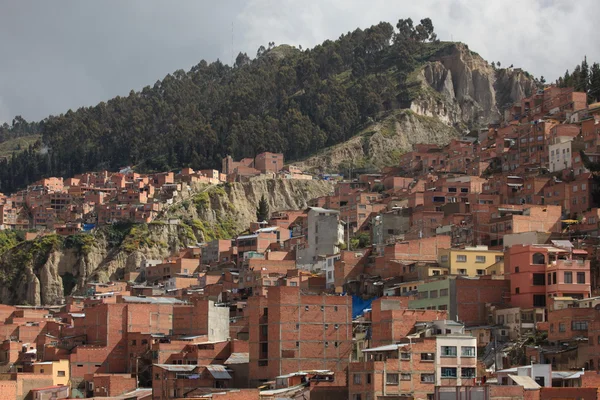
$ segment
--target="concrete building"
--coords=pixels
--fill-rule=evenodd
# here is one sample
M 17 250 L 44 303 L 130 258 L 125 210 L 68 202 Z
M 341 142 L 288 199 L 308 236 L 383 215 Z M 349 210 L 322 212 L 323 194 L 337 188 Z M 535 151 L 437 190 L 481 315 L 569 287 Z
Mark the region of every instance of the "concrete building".
M 510 290 L 510 282 L 504 279 L 472 278 L 447 276 L 439 279 L 417 285 L 417 299 L 409 301 L 408 308 L 413 309 L 444 310 L 448 312 L 448 318 L 462 322 L 467 326 L 482 325 L 488 322 L 488 312 L 485 305 L 501 305 L 507 303 Z
M 489 250 L 487 246 L 477 246 L 473 247 L 467 247 L 463 249 L 439 249 L 439 265 L 447 270 L 450 275 L 482 276 L 486 274 L 486 268 L 502 260 L 505 254 L 501 251 Z
M 585 259 L 588 253 L 584 250 L 573 249 L 573 245 L 567 241 L 553 241 L 554 245 L 515 245 L 505 251 L 505 273 L 511 283 L 511 305 L 522 308 L 545 307 L 548 297 L 571 297 L 580 299 L 590 297 L 590 261 Z
M 349 363 L 349 399 L 375 398 L 402 398 L 407 395 L 411 398 L 424 400 L 432 398 L 436 386 L 453 386 L 472 385 L 477 377 L 477 357 L 476 338 L 462 333 L 465 327 L 452 321 L 433 321 L 435 322 L 415 325 L 416 333 L 406 337 L 398 343 L 384 345 L 363 350 L 366 357 L 365 361 Z
M 303 228 L 303 234 L 306 240 L 304 245 L 296 249 L 296 260 L 298 268 L 312 270 L 317 262 L 320 255 L 334 255 L 340 252 L 340 244 L 344 242 L 343 229 L 339 217 L 339 211 L 315 207 L 310 207 L 305 211 L 307 215 L 306 224 Z

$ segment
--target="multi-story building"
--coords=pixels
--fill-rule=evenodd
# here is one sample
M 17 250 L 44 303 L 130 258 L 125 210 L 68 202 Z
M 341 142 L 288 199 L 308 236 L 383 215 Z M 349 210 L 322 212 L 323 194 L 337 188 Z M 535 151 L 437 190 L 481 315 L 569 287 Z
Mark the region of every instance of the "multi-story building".
M 311 269 L 317 263 L 319 255 L 331 255 L 339 253 L 340 249 L 339 247 L 344 241 L 342 224 L 340 224 L 339 211 L 315 207 L 311 207 L 306 210 L 307 217 L 306 224 L 303 228 L 303 234 L 306 238 L 306 244 L 296 249 L 296 260 L 298 268 Z
M 486 305 L 501 305 L 507 303 L 510 289 L 510 284 L 508 280 L 489 277 L 476 279 L 459 276 L 447 276 L 417 285 L 416 300 L 409 300 L 408 307 L 412 309 L 444 310 L 448 312 L 448 318 L 463 322 L 466 326 L 483 325 L 488 322 L 488 314 Z
M 436 386 L 468 386 L 473 385 L 477 376 L 477 361 L 476 338 L 465 334 L 462 325 L 448 321 L 436 321 L 428 324 L 420 324 L 417 328 L 419 333 L 405 338 L 398 343 L 384 345 L 363 350 L 366 355 L 366 360 L 361 362 L 352 362 L 349 366 L 349 399 L 378 398 L 401 398 L 407 396 L 414 399 L 432 399 Z
M 513 306 L 524 308 L 545 307 L 547 297 L 562 297 L 585 298 L 590 297 L 590 261 L 585 259 L 587 252 L 583 250 L 574 249 L 569 241 L 554 241 L 555 245 L 514 245 L 505 251 L 505 273 L 511 283 L 511 297 L 510 301 Z
M 501 251 L 495 250 L 489 250 L 487 246 L 466 247 L 463 249 L 440 249 L 438 261 L 441 268 L 445 268 L 448 274 L 453 275 L 477 276 L 486 275 L 486 269 L 492 265 L 503 260 L 505 254 Z
M 352 302 L 349 296 L 302 295 L 299 287 L 283 287 L 279 286 L 270 288 L 267 297 L 255 296 L 248 299 L 249 327 L 250 382 L 263 382 L 288 373 L 309 370 L 329 370 L 335 373 L 334 386 L 346 386 L 346 369 L 352 349 Z

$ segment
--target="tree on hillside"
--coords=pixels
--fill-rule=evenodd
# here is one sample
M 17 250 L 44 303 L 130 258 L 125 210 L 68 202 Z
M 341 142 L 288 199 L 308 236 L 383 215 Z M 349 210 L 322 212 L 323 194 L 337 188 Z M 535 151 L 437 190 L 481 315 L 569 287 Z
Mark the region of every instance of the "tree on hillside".
M 590 69 L 590 87 L 589 89 L 590 101 L 600 101 L 600 64 L 596 63 L 593 63 Z
M 269 206 L 263 193 L 259 202 L 258 206 L 256 210 L 257 222 L 261 222 L 266 221 L 270 218 Z

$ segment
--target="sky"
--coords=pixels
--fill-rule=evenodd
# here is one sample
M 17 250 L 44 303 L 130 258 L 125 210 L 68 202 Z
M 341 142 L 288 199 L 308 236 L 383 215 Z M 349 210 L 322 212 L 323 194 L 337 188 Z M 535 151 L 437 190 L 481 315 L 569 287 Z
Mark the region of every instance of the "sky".
M 401 18 L 431 18 L 439 39 L 461 41 L 489 61 L 501 61 L 503 67 L 512 64 L 552 82 L 587 56 L 589 62 L 600 61 L 600 46 L 595 45 L 595 20 L 600 11 L 600 3 L 596 0 L 371 0 L 367 1 L 349 0 L 176 0 L 101 0 L 92 1 L 70 0 L 0 0 L 0 122 L 10 122 L 18 114 L 29 120 L 38 120 L 84 106 L 91 106 L 119 95 L 127 95 L 131 89 L 138 90 L 179 69 L 188 70 L 203 59 L 209 62 L 219 59 L 228 65 L 240 50 L 253 58 L 259 46 L 271 43 L 311 47 L 327 39 L 336 39 L 343 33 L 385 21 L 395 24 Z

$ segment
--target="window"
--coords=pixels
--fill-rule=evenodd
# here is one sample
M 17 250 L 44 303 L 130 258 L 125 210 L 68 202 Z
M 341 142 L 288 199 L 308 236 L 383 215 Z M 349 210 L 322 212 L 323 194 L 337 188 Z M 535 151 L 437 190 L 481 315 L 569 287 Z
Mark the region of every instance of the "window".
M 569 284 L 573 283 L 573 281 L 572 272 L 564 272 L 564 282 L 565 284 Z
M 448 296 L 448 289 L 440 289 L 439 292 L 439 296 L 441 297 Z
M 481 269 L 477 269 L 476 271 L 477 275 L 485 275 L 485 270 Z
M 559 332 L 565 332 L 566 330 L 566 328 L 565 323 L 559 323 Z
M 66 375 L 65 371 L 57 371 L 57 376 L 60 377 L 65 377 Z
M 514 270 L 515 273 L 519 273 L 519 271 L 520 271 L 518 266 L 516 266 Z
M 463 275 L 467 275 L 467 270 L 465 269 L 458 269 L 458 274 Z
M 435 354 L 433 353 L 421 353 L 421 361 L 434 361 L 435 357 Z
M 441 262 L 446 263 L 448 262 L 448 255 L 442 255 L 441 258 Z
M 573 321 L 571 322 L 572 326 L 572 330 L 575 331 L 584 331 L 588 329 L 588 322 L 586 321 Z
M 504 260 L 504 257 L 502 256 L 495 256 L 495 262 L 500 262 Z
M 400 359 L 403 360 L 410 360 L 411 358 L 411 353 L 406 352 L 402 352 L 401 354 L 400 352 Z
M 457 376 L 457 368 L 455 367 L 442 367 L 441 370 L 441 377 L 444 378 L 456 378 Z
M 455 346 L 442 346 L 441 349 L 441 356 L 444 357 L 456 357 L 457 353 L 457 347 Z
M 457 255 L 456 258 L 456 262 L 467 262 L 467 256 L 465 255 Z
M 533 295 L 533 303 L 534 307 L 545 307 L 546 305 L 546 296 L 544 295 Z
M 521 288 L 517 287 L 515 289 L 515 294 L 520 294 L 520 289 Z
M 475 368 L 463 367 L 461 369 L 461 378 L 475 378 L 476 376 L 476 370 Z
M 485 263 L 486 261 L 486 256 L 476 256 L 476 263 Z
M 425 291 L 423 292 L 419 292 L 418 295 L 419 299 L 427 299 L 429 296 L 429 292 Z
M 504 315 L 498 315 L 497 318 L 497 323 L 500 324 L 504 324 Z
M 353 400 L 362 400 L 362 395 L 360 394 L 354 394 L 353 396 Z
M 410 381 L 411 379 L 411 374 L 409 373 L 401 373 L 400 378 L 403 381 Z
M 297 282 L 293 281 L 291 281 L 290 284 L 291 287 L 295 287 L 299 284 Z M 331 271 L 329 271 L 329 274 L 331 274 Z
M 429 292 L 429 297 L 433 299 L 433 298 L 437 298 L 438 296 L 438 290 L 433 290 Z
M 366 375 L 367 384 L 371 384 L 371 375 L 370 373 Z
M 131 343 L 134 347 L 136 344 L 136 340 L 135 339 L 131 341 L 133 342 Z
M 461 347 L 461 356 L 464 357 L 474 357 L 476 356 L 475 347 L 469 346 L 465 346 Z
M 435 381 L 435 375 L 431 373 L 422 373 L 421 376 L 421 382 L 424 383 L 434 383 Z
M 533 285 L 536 286 L 544 286 L 545 284 L 545 274 L 543 273 L 534 273 L 533 276 Z
M 534 253 L 532 257 L 532 264 L 545 264 L 545 258 L 544 254 L 540 253 Z
M 386 376 L 386 385 L 398 385 L 399 381 L 399 374 L 397 373 L 387 373 Z
M 353 383 L 356 385 L 360 385 L 361 383 L 361 374 L 354 374 L 353 377 Z
M 585 278 L 585 272 L 577 272 L 577 283 L 580 284 L 584 284 L 586 283 Z

